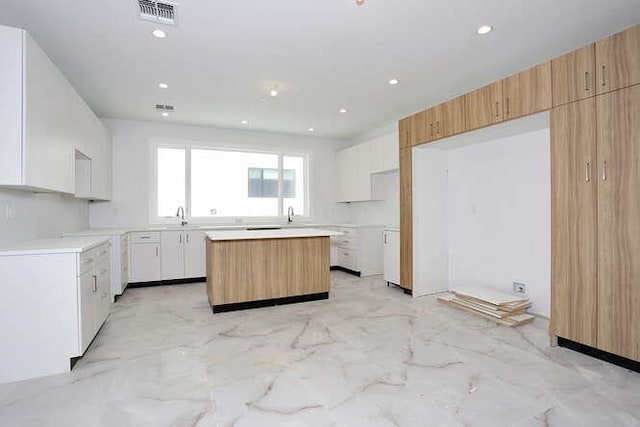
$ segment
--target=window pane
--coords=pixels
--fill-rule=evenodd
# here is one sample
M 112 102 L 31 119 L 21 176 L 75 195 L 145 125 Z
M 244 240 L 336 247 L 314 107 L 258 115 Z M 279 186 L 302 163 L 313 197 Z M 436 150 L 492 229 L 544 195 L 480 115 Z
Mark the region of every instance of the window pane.
M 186 150 L 181 148 L 158 148 L 157 153 L 157 216 L 162 217 L 175 216 L 178 206 L 185 207 L 185 156 Z
M 191 189 L 192 217 L 260 216 L 278 216 L 277 180 L 278 155 L 272 154 L 237 152 L 202 149 L 191 149 Z M 259 174 L 263 177 L 267 170 L 275 170 L 275 181 L 271 180 L 266 181 L 259 178 L 257 172 L 250 169 L 262 169 Z M 275 183 L 275 195 L 271 197 L 265 197 L 265 182 Z M 254 194 L 262 194 L 262 197 L 252 196 Z
M 305 161 L 304 157 L 298 156 L 283 156 L 283 208 L 286 213 L 288 206 L 292 206 L 296 215 L 305 215 L 305 198 L 304 165 Z

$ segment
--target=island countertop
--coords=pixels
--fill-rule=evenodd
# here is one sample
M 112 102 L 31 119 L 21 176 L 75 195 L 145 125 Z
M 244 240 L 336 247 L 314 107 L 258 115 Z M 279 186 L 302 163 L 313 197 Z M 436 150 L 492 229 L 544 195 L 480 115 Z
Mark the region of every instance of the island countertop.
M 295 238 L 314 237 L 326 237 L 343 235 L 343 233 L 335 231 L 310 228 L 285 228 L 281 229 L 249 230 L 222 230 L 210 231 L 206 233 L 208 239 L 213 241 L 236 240 L 269 239 Z

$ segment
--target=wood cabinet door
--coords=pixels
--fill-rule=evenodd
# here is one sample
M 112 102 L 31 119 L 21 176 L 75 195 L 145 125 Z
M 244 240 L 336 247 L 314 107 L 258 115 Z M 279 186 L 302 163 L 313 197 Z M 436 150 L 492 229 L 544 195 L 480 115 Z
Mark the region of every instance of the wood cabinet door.
M 596 131 L 596 102 L 593 97 L 579 102 L 564 105 L 554 108 L 551 113 L 551 163 L 552 255 L 551 330 L 552 334 L 591 346 L 596 346 L 597 320 L 597 220 Z
M 640 332 L 640 119 L 640 85 L 597 97 L 598 121 L 598 272 L 598 348 L 631 359 L 640 360 Z
M 596 83 L 597 93 L 601 94 L 640 83 L 640 24 L 626 30 L 596 42 L 596 73 L 597 79 Z
M 413 115 L 412 118 L 412 146 L 421 144 L 432 140 L 432 137 L 430 133 L 431 112 L 429 108 Z
M 437 111 L 436 126 L 436 134 L 437 138 L 443 138 L 465 132 L 466 128 L 465 113 L 465 99 L 463 95 L 446 102 L 440 105 Z
M 595 44 L 589 45 L 552 60 L 552 83 L 553 105 L 555 106 L 587 98 L 595 95 L 596 90 L 595 83 Z
M 413 271 L 413 234 L 412 211 L 412 152 L 410 148 L 408 149 L 402 149 L 400 153 L 400 227 L 401 231 L 400 256 L 400 265 L 401 271 L 400 286 L 406 289 L 412 289 Z
M 501 122 L 503 119 L 503 106 L 502 81 L 499 81 L 471 92 L 465 95 L 466 119 L 466 126 L 467 130 L 471 130 L 487 126 Z
M 504 114 L 504 120 L 512 119 L 550 109 L 552 104 L 551 90 L 551 62 L 547 61 L 522 72 L 518 73 L 503 80 Z

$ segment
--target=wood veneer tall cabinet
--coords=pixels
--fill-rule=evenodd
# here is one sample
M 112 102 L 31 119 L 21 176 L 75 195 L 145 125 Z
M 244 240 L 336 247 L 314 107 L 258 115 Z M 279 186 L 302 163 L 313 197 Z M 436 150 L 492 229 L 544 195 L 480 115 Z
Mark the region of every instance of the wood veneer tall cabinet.
M 602 350 L 640 361 L 640 168 L 640 85 L 597 97 L 598 159 L 599 166 L 598 193 L 598 347 Z
M 596 42 L 595 46 L 596 64 L 596 75 L 597 79 L 596 83 L 597 93 L 601 94 L 640 83 L 640 24 Z
M 551 109 L 552 103 L 551 61 L 547 61 L 504 79 L 503 82 L 503 91 L 504 119 L 508 120 Z
M 400 150 L 400 228 L 401 232 L 400 241 L 400 263 L 401 269 L 400 282 L 400 286 L 407 290 L 411 290 L 413 281 L 413 231 L 412 208 L 412 148 L 405 148 Z
M 553 334 L 634 360 L 640 360 L 640 191 L 640 120 L 640 85 L 631 87 L 570 104 L 554 108 L 551 118 L 552 142 L 552 313 L 551 329 Z
M 550 116 L 551 130 L 551 172 L 552 266 L 552 295 L 551 328 L 553 334 L 591 346 L 596 346 L 597 278 L 596 214 L 597 210 L 597 176 L 593 175 L 596 167 L 596 103 L 594 97 L 586 100 L 560 106 L 553 109 Z

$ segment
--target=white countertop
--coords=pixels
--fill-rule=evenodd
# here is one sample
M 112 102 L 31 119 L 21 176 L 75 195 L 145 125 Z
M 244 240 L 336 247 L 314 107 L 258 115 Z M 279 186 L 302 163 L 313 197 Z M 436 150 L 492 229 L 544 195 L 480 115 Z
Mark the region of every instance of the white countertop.
M 305 228 L 283 228 L 285 229 L 262 230 L 223 230 L 211 231 L 206 233 L 208 239 L 216 241 L 229 240 L 240 240 L 263 239 L 312 237 L 325 237 L 342 235 L 344 233 L 328 230 Z
M 84 236 L 80 237 L 71 237 L 47 239 L 41 239 L 33 240 L 7 247 L 0 248 L 0 256 L 38 255 L 41 254 L 67 253 L 75 253 L 82 252 L 97 246 L 103 243 L 109 242 L 109 237 L 101 236 Z
M 121 228 L 115 229 L 106 228 L 102 229 L 89 229 L 81 231 L 64 233 L 63 237 L 67 238 L 68 237 L 97 236 L 120 236 L 127 233 L 136 230 L 133 228 Z

